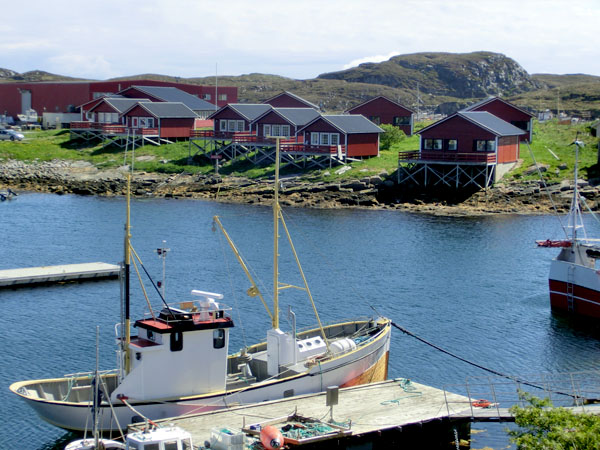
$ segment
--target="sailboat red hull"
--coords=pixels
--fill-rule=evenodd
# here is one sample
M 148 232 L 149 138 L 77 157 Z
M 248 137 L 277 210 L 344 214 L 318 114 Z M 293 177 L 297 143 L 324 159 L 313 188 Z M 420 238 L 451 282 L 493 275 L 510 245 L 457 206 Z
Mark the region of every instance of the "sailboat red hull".
M 568 283 L 563 281 L 549 279 L 550 295 L 550 300 L 551 308 L 554 310 L 576 315 L 594 318 L 600 318 L 600 291 L 575 284 L 572 284 L 572 289 L 569 288 Z

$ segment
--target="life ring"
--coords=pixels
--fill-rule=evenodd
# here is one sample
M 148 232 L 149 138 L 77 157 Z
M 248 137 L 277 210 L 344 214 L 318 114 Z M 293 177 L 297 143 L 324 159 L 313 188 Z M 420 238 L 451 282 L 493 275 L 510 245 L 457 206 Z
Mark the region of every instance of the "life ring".
M 491 402 L 487 401 L 489 400 L 482 399 L 478 399 L 478 400 L 472 402 L 472 406 L 477 407 L 483 408 L 487 408 L 491 406 Z

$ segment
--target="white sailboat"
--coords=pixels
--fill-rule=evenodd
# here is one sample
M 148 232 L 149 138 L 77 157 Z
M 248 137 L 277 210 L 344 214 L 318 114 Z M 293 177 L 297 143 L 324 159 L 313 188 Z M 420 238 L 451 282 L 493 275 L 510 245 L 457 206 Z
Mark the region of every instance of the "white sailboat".
M 135 322 L 138 336 L 130 336 L 129 298 L 129 269 L 131 256 L 129 238 L 129 200 L 126 226 L 124 275 L 125 313 L 118 342 L 119 368 L 100 374 L 102 397 L 98 417 L 98 428 L 103 431 L 123 429 L 129 424 L 140 420 L 127 403 L 143 416 L 153 420 L 215 410 L 235 405 L 255 403 L 297 395 L 324 391 L 329 385 L 343 387 L 386 380 L 391 334 L 391 320 L 383 317 L 358 319 L 323 326 L 317 316 L 318 327 L 297 333 L 295 329 L 284 333 L 279 327 L 279 291 L 293 286 L 281 284 L 278 279 L 278 247 L 279 223 L 287 231 L 278 202 L 279 153 L 276 160 L 274 215 L 274 290 L 273 307 L 269 308 L 253 280 L 248 294 L 260 297 L 271 318 L 271 328 L 267 330 L 267 340 L 228 356 L 229 333 L 234 324 L 230 315 L 231 309 L 221 302 L 222 294 L 196 290 L 191 291 L 191 298 L 154 309 L 150 308 L 146 315 Z M 88 422 L 93 387 L 89 373 L 56 378 L 15 382 L 9 388 L 32 407 L 42 419 L 58 427 L 70 430 L 84 430 Z M 244 270 L 246 266 L 231 241 L 225 233 Z M 312 297 L 300 268 L 306 291 L 312 303 Z
M 553 310 L 576 316 L 596 319 L 600 318 L 600 272 L 596 261 L 600 258 L 600 239 L 593 239 L 588 237 L 583 223 L 581 199 L 578 187 L 578 161 L 579 151 L 583 144 L 580 140 L 574 140 L 575 149 L 574 186 L 570 210 L 567 218 L 567 224 L 564 228 L 566 239 L 560 240 L 540 240 L 535 242 L 541 247 L 560 248 L 560 252 L 551 262 L 549 277 L 550 304 Z

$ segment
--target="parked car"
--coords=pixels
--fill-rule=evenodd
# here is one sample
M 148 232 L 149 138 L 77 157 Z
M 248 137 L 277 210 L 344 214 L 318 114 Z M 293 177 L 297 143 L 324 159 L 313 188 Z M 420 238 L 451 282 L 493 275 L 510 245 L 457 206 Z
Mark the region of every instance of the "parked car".
M 16 132 L 15 130 L 9 129 L 0 129 L 0 140 L 9 140 L 13 141 L 18 140 L 20 141 L 24 139 L 24 135 L 21 133 Z

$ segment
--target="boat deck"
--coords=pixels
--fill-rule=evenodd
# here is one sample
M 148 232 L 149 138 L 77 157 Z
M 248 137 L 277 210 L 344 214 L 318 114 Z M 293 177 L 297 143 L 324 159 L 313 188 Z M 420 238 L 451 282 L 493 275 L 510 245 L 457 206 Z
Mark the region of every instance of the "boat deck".
M 464 415 L 465 410 L 470 410 L 468 397 L 452 393 L 404 379 L 396 379 L 382 382 L 339 389 L 338 404 L 333 407 L 333 421 L 350 425 L 351 435 L 361 435 L 444 419 L 459 414 Z M 162 420 L 157 423 L 171 423 L 184 429 L 192 434 L 194 442 L 203 442 L 210 439 L 212 428 L 224 428 L 240 431 L 243 427 L 296 413 L 302 416 L 329 421 L 330 415 L 330 407 L 326 406 L 326 393 L 318 393 L 277 400 L 254 405 L 240 406 L 224 410 Z M 130 425 L 130 429 L 136 429 L 141 425 Z

